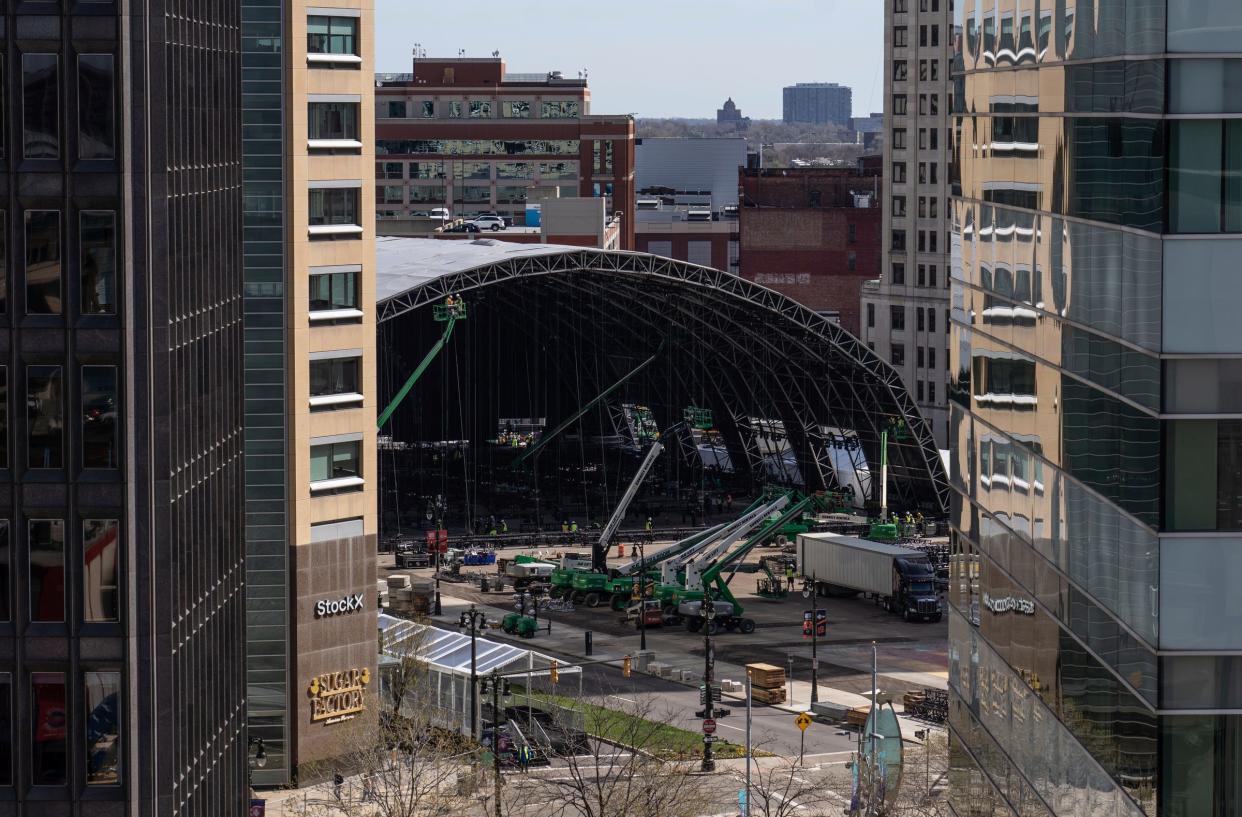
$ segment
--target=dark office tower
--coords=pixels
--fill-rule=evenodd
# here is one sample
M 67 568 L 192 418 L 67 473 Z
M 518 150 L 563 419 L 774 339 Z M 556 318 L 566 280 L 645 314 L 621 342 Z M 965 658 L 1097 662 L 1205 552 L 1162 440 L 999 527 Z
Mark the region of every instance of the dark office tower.
M 240 36 L 237 4 L 219 1 L 12 0 L 3 19 L 3 91 L 0 316 L 0 764 L 0 815 L 230 816 L 244 814 L 246 778 L 243 585 L 241 362 Z
M 1048 3 L 1029 0 L 957 0 L 954 78 L 951 418 L 954 551 L 950 592 L 951 802 L 957 815 L 1113 815 L 1117 817 L 1225 817 L 1242 813 L 1242 618 L 1237 582 L 1242 573 L 1242 327 L 1242 117 L 1242 6 L 1234 0 L 1104 0 Z

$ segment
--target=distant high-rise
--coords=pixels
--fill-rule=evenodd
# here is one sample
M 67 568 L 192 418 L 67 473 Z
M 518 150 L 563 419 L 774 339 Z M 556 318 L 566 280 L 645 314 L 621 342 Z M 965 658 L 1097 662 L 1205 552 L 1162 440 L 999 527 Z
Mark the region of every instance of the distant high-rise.
M 956 815 L 1115 815 L 1119 817 L 1228 817 L 1242 813 L 1242 611 L 1237 603 L 1242 564 L 1242 350 L 1240 263 L 1242 244 L 1242 102 L 1234 89 L 1242 70 L 1242 6 L 1216 0 L 1033 4 L 1027 0 L 957 0 L 956 12 L 963 35 L 955 61 L 951 387 L 950 765 L 949 803 Z
M 848 128 L 852 114 L 852 92 L 850 88 L 836 83 L 798 83 L 783 89 L 783 121 L 788 124 L 833 124 Z
M 0 495 L 0 814 L 20 815 L 239 817 L 246 811 L 244 483 L 243 390 L 239 372 L 243 346 L 240 6 L 204 0 L 125 4 L 107 1 L 10 6 L 5 29 L 3 206 L 0 215 L 7 283 L 0 291 Z
M 883 231 L 884 253 L 879 281 L 864 288 L 862 337 L 874 351 L 900 372 L 908 390 L 931 425 L 936 442 L 943 448 L 947 439 L 947 406 L 949 246 L 948 164 L 951 143 L 950 122 L 952 32 L 948 0 L 886 0 L 884 77 L 885 81 Z

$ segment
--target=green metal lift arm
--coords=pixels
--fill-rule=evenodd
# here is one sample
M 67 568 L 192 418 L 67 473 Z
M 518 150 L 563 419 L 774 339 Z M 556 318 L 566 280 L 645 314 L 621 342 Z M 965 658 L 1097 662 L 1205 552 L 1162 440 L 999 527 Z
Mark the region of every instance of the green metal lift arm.
M 804 497 L 797 502 L 787 507 L 778 518 L 769 522 L 742 545 L 732 551 L 705 572 L 701 577 L 704 588 L 714 583 L 721 599 L 730 603 L 733 607 L 734 615 L 739 615 L 745 610 L 731 592 L 727 581 L 721 576 L 726 567 L 745 556 L 748 552 L 782 527 L 789 519 L 796 518 L 807 507 L 815 501 L 814 495 Z
M 441 337 L 432 347 L 392 400 L 380 415 L 377 421 L 377 428 L 382 429 L 433 360 L 449 341 L 454 327 L 458 319 L 455 315 L 450 314 L 447 320 L 445 329 Z
M 614 391 L 643 370 L 658 358 L 665 346 L 662 340 L 660 345 L 652 355 L 627 374 L 606 389 L 557 426 L 552 432 L 542 436 L 540 440 L 512 462 L 511 467 L 515 468 L 542 449 L 546 444 L 575 422 L 592 408 L 605 399 Z

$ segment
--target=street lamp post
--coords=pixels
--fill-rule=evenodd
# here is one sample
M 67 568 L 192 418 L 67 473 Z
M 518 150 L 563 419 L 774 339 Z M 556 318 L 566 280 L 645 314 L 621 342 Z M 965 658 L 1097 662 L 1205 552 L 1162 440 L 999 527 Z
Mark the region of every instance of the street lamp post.
M 434 569 L 435 583 L 433 615 L 438 616 L 442 616 L 442 609 L 440 583 L 441 556 L 439 538 L 439 531 L 442 525 L 442 520 L 437 520 L 436 527 L 433 539 L 433 546 L 435 554 L 435 571 Z
M 810 700 L 812 704 L 819 701 L 817 675 L 818 666 L 817 655 L 818 609 L 816 589 L 816 578 L 814 574 L 808 583 L 805 579 L 802 591 L 803 598 L 810 598 L 812 602 L 811 625 L 812 646 L 811 691 Z
M 645 561 L 645 543 L 640 541 L 639 594 L 639 619 L 640 641 L 640 651 L 647 651 L 646 630 L 645 620 L 646 618 L 646 600 L 645 589 L 646 579 L 645 572 L 646 568 Z
M 705 590 L 700 614 L 703 619 L 705 654 L 704 689 L 705 693 L 705 720 L 714 719 L 714 706 L 712 685 L 713 681 L 714 657 L 711 636 L 715 613 L 713 600 L 709 592 Z M 702 772 L 713 772 L 715 768 L 715 762 L 713 758 L 712 742 L 707 739 L 712 736 L 704 735 L 704 747 L 701 768 Z
M 477 698 L 478 690 L 476 641 L 479 630 L 487 624 L 485 612 L 479 609 L 472 603 L 469 610 L 461 612 L 459 620 L 459 628 L 469 628 L 471 640 L 470 693 L 471 715 L 470 719 L 471 729 L 471 735 L 474 740 L 479 740 L 478 721 L 478 702 Z

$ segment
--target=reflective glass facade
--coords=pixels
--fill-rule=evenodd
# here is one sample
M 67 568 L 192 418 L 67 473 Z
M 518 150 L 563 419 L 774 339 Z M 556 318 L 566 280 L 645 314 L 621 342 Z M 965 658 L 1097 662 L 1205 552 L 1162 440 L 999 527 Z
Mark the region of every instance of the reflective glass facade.
M 1236 93 L 1242 80 L 1242 17 L 1235 4 L 1189 0 L 1101 0 L 1090 4 L 1039 0 L 957 0 L 953 73 L 950 400 L 953 559 L 950 579 L 951 804 L 958 815 L 1242 815 L 1238 721 L 1242 616 L 1234 614 L 1230 579 L 1242 569 L 1242 373 L 1236 273 L 1242 242 L 1225 234 L 1242 232 L 1242 119 Z

